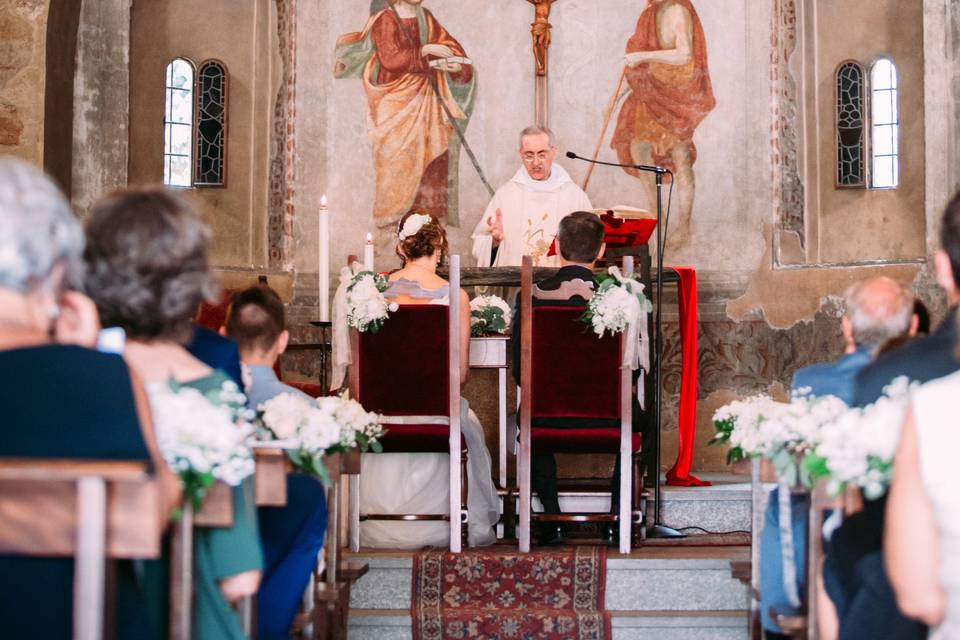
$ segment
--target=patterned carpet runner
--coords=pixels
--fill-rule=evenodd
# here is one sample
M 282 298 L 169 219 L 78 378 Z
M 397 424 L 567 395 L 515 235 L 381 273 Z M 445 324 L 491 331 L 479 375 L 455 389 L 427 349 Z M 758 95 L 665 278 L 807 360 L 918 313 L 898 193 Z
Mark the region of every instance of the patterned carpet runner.
M 414 640 L 492 639 L 583 640 L 608 640 L 611 636 L 609 615 L 604 609 L 606 548 L 593 546 L 579 546 L 566 548 L 535 550 L 528 554 L 521 554 L 513 550 L 483 549 L 453 554 L 440 550 L 421 551 L 414 556 L 412 612 Z

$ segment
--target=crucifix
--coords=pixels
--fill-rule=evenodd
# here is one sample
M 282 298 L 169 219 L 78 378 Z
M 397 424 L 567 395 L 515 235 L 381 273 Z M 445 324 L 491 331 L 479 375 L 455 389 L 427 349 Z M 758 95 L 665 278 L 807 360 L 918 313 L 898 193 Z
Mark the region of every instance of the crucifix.
M 526 0 L 535 6 L 535 19 L 531 25 L 532 47 L 535 64 L 535 121 L 538 125 L 546 126 L 548 118 L 548 52 L 551 41 L 551 25 L 548 21 L 552 5 L 556 0 Z

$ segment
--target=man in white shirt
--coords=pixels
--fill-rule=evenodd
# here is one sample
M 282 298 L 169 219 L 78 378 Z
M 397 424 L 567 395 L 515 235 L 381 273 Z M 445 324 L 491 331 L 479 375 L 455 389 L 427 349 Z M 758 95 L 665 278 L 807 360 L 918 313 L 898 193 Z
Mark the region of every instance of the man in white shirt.
M 473 254 L 479 266 L 520 266 L 524 254 L 532 255 L 535 266 L 557 266 L 556 256 L 546 256 L 556 234 L 560 220 L 573 211 L 590 210 L 592 206 L 586 194 L 574 183 L 565 169 L 553 162 L 558 153 L 553 132 L 544 127 L 532 126 L 521 131 L 519 153 L 522 165 L 512 179 L 498 189 L 473 233 Z

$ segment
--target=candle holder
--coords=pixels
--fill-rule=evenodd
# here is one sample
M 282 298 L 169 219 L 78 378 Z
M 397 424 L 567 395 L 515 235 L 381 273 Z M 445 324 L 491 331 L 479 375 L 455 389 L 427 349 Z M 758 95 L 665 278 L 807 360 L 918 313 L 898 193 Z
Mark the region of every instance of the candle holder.
M 330 359 L 332 327 L 332 321 L 310 321 L 310 325 L 320 329 L 319 343 L 320 359 L 320 367 L 319 380 L 323 395 L 329 395 L 328 378 L 328 367 Z

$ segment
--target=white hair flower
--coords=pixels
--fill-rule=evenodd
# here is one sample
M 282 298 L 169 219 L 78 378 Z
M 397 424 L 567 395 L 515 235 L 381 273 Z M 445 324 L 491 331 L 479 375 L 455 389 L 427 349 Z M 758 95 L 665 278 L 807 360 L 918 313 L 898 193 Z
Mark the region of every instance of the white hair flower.
M 399 239 L 402 241 L 417 234 L 426 224 L 430 223 L 432 219 L 430 215 L 424 214 L 411 214 L 405 221 L 398 235 Z

